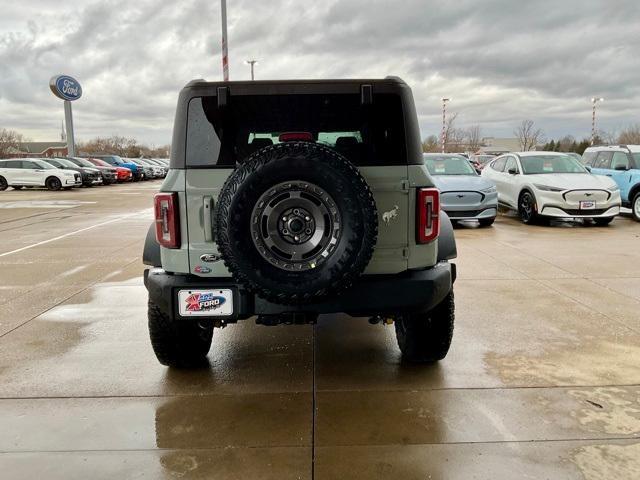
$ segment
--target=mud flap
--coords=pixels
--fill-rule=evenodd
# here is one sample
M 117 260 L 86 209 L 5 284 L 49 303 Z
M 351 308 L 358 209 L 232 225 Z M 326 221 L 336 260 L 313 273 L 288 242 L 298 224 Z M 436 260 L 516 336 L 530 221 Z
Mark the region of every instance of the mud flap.
M 157 242 L 156 238 L 155 229 L 155 223 L 152 223 L 149 228 L 146 236 L 143 254 L 143 263 L 150 266 L 155 267 L 161 267 L 162 265 L 161 261 L 160 246 Z
M 440 234 L 438 238 L 438 261 L 449 260 L 453 259 L 457 257 L 457 252 L 453 227 L 448 215 L 444 211 L 440 211 Z

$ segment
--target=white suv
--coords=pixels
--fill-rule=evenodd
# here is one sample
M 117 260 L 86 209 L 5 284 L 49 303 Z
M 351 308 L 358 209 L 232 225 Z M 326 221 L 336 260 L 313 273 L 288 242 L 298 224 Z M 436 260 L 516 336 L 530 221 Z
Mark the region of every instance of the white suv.
M 608 225 L 620 211 L 621 200 L 619 187 L 610 177 L 591 174 L 576 158 L 559 152 L 531 151 L 530 152 L 510 153 L 499 157 L 482 170 L 482 176 L 494 182 L 497 187 L 499 204 L 518 212 L 522 221 L 527 224 L 550 218 L 591 218 L 597 225 Z
M 77 172 L 58 169 L 43 160 L 34 158 L 24 158 L 22 159 L 14 159 L 0 160 L 0 191 L 5 189 L 10 186 L 17 190 L 23 187 L 45 187 L 50 190 L 60 190 L 62 187 L 66 189 L 82 185 L 81 175 Z

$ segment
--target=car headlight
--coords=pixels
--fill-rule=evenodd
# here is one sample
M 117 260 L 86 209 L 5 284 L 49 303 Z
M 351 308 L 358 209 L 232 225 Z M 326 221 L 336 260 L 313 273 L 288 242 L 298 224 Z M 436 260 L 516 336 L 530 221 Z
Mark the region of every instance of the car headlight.
M 542 185 L 536 184 L 534 184 L 534 187 L 539 190 L 543 191 L 554 192 L 560 192 L 564 191 L 564 189 L 551 186 Z
M 491 186 L 489 187 L 480 191 L 483 193 L 489 194 L 492 193 L 496 193 L 497 191 L 497 190 L 496 186 Z
M 620 190 L 620 188 L 618 184 L 617 183 L 615 184 L 608 189 L 612 192 L 616 192 Z

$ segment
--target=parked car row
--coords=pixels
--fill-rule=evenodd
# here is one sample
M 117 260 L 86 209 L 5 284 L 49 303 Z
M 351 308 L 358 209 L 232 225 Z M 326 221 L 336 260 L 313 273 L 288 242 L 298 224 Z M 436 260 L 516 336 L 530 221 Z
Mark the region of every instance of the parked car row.
M 17 190 L 27 187 L 44 187 L 50 190 L 68 189 L 83 186 L 88 187 L 133 181 L 147 180 L 166 177 L 169 166 L 168 160 L 162 159 L 138 159 L 122 158 L 115 155 L 98 155 L 90 157 L 21 158 L 16 158 L 0 160 L 0 191 L 5 190 L 9 187 Z
M 441 207 L 449 216 L 452 221 L 467 220 L 477 220 L 481 226 L 489 226 L 494 222 L 499 207 L 516 211 L 525 224 L 540 223 L 553 218 L 581 218 L 591 220 L 598 225 L 608 225 L 620 212 L 621 206 L 630 207 L 636 221 L 640 221 L 640 146 L 610 146 L 588 148 L 582 162 L 574 155 L 557 152 L 535 151 L 505 154 L 491 159 L 483 165 L 479 174 L 470 159 L 457 154 L 424 154 L 424 161 L 440 192 Z

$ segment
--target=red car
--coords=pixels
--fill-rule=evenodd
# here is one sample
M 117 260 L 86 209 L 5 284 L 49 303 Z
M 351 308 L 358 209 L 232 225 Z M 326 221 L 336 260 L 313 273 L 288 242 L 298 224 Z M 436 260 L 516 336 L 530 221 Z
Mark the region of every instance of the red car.
M 127 168 L 114 166 L 109 164 L 101 159 L 91 158 L 87 158 L 85 159 L 97 166 L 104 166 L 108 167 L 115 168 L 117 172 L 117 182 L 125 182 L 132 181 L 133 178 L 131 170 Z

